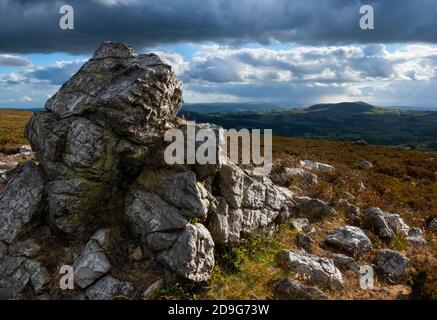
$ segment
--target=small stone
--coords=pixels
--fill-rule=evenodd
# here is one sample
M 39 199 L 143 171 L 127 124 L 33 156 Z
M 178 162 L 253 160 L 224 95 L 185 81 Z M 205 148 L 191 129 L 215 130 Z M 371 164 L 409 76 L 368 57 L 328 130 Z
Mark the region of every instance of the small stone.
M 396 251 L 388 249 L 379 250 L 376 256 L 376 261 L 379 268 L 385 273 L 396 277 L 400 277 L 404 272 L 407 265 L 409 261 L 404 255 Z
M 366 160 L 362 160 L 360 164 L 361 168 L 366 170 L 371 169 L 375 168 L 374 167 L 374 165 L 368 161 Z
M 311 226 L 306 234 L 306 235 L 310 237 L 314 237 L 315 236 L 317 232 L 315 227 L 313 226 Z
M 124 282 L 120 281 L 108 275 L 104 277 L 91 286 L 86 290 L 86 297 L 90 300 L 111 300 L 118 296 L 127 296 L 133 289 L 132 283 Z
M 27 240 L 20 242 L 18 242 L 14 243 L 9 246 L 9 254 L 13 256 L 23 256 L 31 258 L 37 256 L 41 249 L 41 247 L 32 239 L 27 239 Z
M 373 289 L 374 287 L 374 271 L 372 266 L 368 265 L 365 265 L 360 267 L 358 272 L 359 278 L 360 288 L 364 290 Z
M 86 288 L 93 283 L 99 278 L 106 274 L 111 270 L 111 266 L 109 262 L 104 253 L 104 251 L 96 240 L 90 240 L 86 245 L 80 256 L 76 260 L 73 267 L 74 271 L 74 280 L 77 285 L 82 288 Z
M 278 257 L 279 263 L 294 272 L 306 276 L 311 280 L 333 288 L 339 288 L 343 286 L 343 279 L 340 270 L 336 267 L 331 259 L 310 254 L 303 251 L 290 251 L 284 250 L 278 253 Z
M 300 233 L 298 233 L 296 239 L 297 245 L 302 248 L 309 252 L 312 252 L 314 241 L 308 236 L 304 234 Z
M 309 222 L 307 218 L 297 218 L 292 220 L 292 224 L 295 229 L 300 232 L 302 232 L 304 229 L 305 228 L 309 226 Z
M 327 299 L 327 296 L 321 291 L 315 288 L 305 285 L 299 281 L 292 279 L 287 278 L 278 280 L 273 283 L 273 289 L 275 296 L 275 298 L 283 300 L 322 300 Z
M 330 256 L 336 266 L 340 268 L 345 268 L 350 269 L 356 272 L 359 272 L 360 268 L 360 267 L 356 261 L 351 257 L 347 256 L 343 254 L 332 253 Z
M 155 298 L 156 298 L 157 293 L 164 285 L 164 281 L 163 279 L 159 279 L 151 284 L 144 292 L 143 295 L 144 300 L 151 300 Z
M 112 238 L 112 234 L 111 229 L 105 228 L 104 229 L 100 229 L 94 233 L 91 239 L 97 241 L 102 249 L 107 250 L 111 249 L 113 240 Z
M 330 245 L 347 251 L 356 254 L 372 248 L 372 244 L 368 237 L 364 233 L 360 228 L 353 226 L 345 226 L 336 229 L 333 233 L 325 237 L 325 242 Z

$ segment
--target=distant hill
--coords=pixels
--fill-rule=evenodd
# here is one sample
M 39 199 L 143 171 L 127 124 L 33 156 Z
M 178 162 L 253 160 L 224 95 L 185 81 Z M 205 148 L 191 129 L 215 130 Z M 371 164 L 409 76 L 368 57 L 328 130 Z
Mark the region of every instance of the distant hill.
M 180 111 L 187 119 L 199 122 L 209 122 L 219 124 L 226 128 L 248 128 L 273 129 L 274 135 L 327 139 L 345 141 L 351 141 L 363 139 L 372 144 L 380 145 L 403 146 L 425 150 L 437 150 L 437 111 L 403 110 L 382 108 L 362 102 L 344 102 L 336 104 L 318 104 L 306 108 L 274 110 L 267 111 L 263 110 L 253 111 L 202 113 L 184 110 Z

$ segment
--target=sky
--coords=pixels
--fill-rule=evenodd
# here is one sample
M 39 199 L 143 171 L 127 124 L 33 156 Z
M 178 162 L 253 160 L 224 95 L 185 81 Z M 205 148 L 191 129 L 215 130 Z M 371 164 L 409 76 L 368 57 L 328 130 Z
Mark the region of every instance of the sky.
M 436 0 L 240 0 L 74 0 L 64 1 L 42 0 L 0 0 L 0 108 L 39 108 L 88 60 L 103 41 L 126 42 L 138 53 L 154 52 L 171 65 L 183 83 L 184 100 L 189 103 L 206 102 L 277 102 L 295 106 L 302 106 L 325 102 L 362 101 L 383 106 L 407 106 L 437 108 L 437 11 Z M 58 24 L 62 16 L 58 10 L 66 3 L 74 8 L 74 30 L 62 30 Z M 371 5 L 374 10 L 374 30 L 362 30 L 359 24 L 361 17 L 360 8 L 364 5 Z

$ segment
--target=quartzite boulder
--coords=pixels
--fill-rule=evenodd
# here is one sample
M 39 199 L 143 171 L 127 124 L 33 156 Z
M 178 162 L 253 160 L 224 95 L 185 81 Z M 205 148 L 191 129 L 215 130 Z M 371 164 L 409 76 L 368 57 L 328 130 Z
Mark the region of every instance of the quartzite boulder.
M 349 252 L 355 254 L 360 253 L 364 251 L 372 248 L 372 244 L 370 240 L 360 228 L 353 226 L 346 226 L 335 229 L 333 233 L 325 237 L 325 242 L 330 245 Z

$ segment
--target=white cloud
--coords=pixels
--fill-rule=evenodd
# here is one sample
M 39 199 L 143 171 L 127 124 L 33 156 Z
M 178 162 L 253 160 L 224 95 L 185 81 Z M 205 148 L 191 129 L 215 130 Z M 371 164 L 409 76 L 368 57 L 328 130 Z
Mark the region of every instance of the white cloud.
M 30 66 L 31 64 L 31 62 L 26 58 L 14 55 L 6 54 L 0 54 L 0 66 L 10 66 L 21 67 Z
M 20 97 L 18 100 L 18 101 L 23 102 L 30 102 L 34 100 L 32 98 L 27 96 L 22 96 L 24 97 Z

